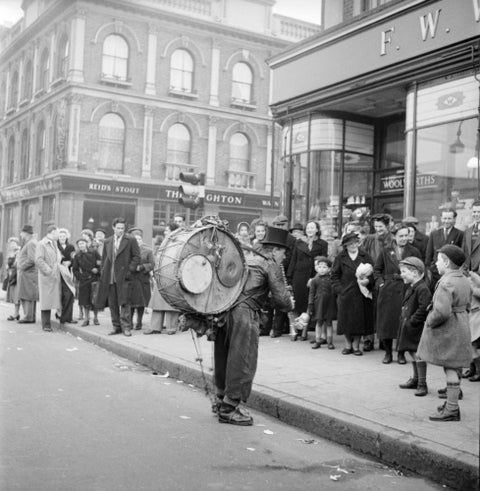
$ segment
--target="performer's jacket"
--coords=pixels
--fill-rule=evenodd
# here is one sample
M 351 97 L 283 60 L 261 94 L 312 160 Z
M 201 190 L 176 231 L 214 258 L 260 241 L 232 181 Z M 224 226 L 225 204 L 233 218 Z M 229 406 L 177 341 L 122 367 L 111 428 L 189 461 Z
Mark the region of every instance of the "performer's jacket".
M 288 290 L 282 267 L 273 260 L 250 248 L 251 253 L 246 255 L 246 260 L 248 271 L 247 281 L 235 305 L 243 303 L 247 305 L 252 309 L 258 311 L 262 309 L 269 298 L 273 307 L 281 311 L 287 312 L 293 309 L 291 294 Z

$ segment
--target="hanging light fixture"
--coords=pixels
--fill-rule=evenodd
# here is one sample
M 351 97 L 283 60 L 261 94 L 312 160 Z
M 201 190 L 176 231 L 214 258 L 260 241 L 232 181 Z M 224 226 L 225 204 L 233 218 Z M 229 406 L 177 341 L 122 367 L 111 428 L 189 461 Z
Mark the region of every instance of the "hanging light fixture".
M 449 149 L 452 154 L 462 153 L 464 151 L 465 145 L 460 139 L 462 132 L 461 128 L 463 123 L 463 119 L 462 121 L 460 121 L 456 136 L 457 136 L 455 142 L 450 145 Z

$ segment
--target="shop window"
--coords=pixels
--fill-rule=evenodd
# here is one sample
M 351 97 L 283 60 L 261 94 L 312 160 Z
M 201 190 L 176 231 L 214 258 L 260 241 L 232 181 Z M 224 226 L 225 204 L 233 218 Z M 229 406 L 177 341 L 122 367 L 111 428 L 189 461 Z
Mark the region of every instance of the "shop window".
M 121 35 L 113 34 L 106 37 L 103 44 L 102 69 L 102 78 L 124 81 L 128 81 L 129 46 L 125 39 Z
M 18 226 L 16 222 L 16 216 L 18 213 L 18 205 L 6 205 L 5 208 L 5 237 L 18 236 Z
M 252 70 L 248 64 L 244 62 L 239 62 L 234 65 L 232 72 L 232 101 L 235 102 L 252 103 L 253 74 Z
M 127 221 L 126 228 L 127 230 L 135 224 L 136 206 L 135 202 L 119 200 L 118 201 L 112 200 L 101 200 L 96 201 L 92 200 L 85 200 L 83 206 L 83 217 L 82 226 L 84 226 L 88 223 L 92 223 L 94 228 L 101 227 L 108 233 L 105 235 L 109 236 L 113 234 L 112 224 L 114 219 L 117 217 L 122 217 Z
M 477 154 L 477 118 L 472 118 L 467 120 L 451 122 L 417 130 L 416 179 L 416 193 L 415 214 L 425 228 L 427 233 L 438 225 L 442 209 L 452 207 L 457 210 L 457 225 L 463 229 L 470 222 L 470 212 L 471 204 L 479 193 L 478 184 L 478 174 L 479 170 L 478 161 L 474 158 Z
M 170 89 L 176 91 L 191 93 L 193 90 L 193 85 L 194 63 L 193 58 L 187 50 L 181 49 L 176 49 L 171 56 L 170 77 Z
M 31 201 L 27 201 L 22 204 L 21 217 L 21 223 L 26 224 L 35 224 L 35 218 L 38 205 L 38 200 L 33 200 Z
M 10 184 L 14 182 L 15 159 L 15 140 L 14 136 L 11 136 L 8 143 L 7 154 L 7 165 L 6 184 Z
M 228 187 L 234 188 L 255 189 L 255 174 L 250 171 L 251 146 L 248 137 L 244 134 L 239 132 L 232 135 L 230 139 L 228 178 Z
M 41 55 L 38 76 L 38 83 L 37 90 L 38 92 L 42 91 L 46 91 L 48 87 L 49 77 L 49 51 L 45 48 Z
M 56 200 L 55 196 L 48 196 L 43 198 L 42 211 L 43 224 L 45 227 L 55 222 L 55 210 Z M 28 222 L 23 222 L 26 223 Z
M 27 100 L 31 99 L 32 95 L 32 79 L 33 73 L 32 64 L 31 60 L 28 60 L 25 66 L 23 82 L 22 95 L 22 100 Z
M 45 161 L 46 139 L 46 132 L 45 125 L 42 120 L 37 126 L 36 143 L 36 153 L 35 157 L 36 159 L 35 164 L 34 175 L 41 175 L 45 168 Z
M 99 125 L 99 137 L 98 141 L 99 149 L 99 170 L 107 172 L 123 172 L 125 135 L 125 124 L 123 119 L 116 113 L 107 113 L 101 118 Z
M 18 98 L 18 90 L 19 78 L 18 73 L 19 72 L 15 71 L 12 77 L 11 82 L 10 99 L 9 104 L 9 108 L 14 108 L 17 106 Z
M 170 203 L 166 203 L 158 200 L 154 202 L 153 215 L 153 236 L 157 235 L 166 224 L 173 222 L 174 216 L 181 215 L 185 217 L 185 222 L 188 224 L 192 224 L 199 219 L 204 216 L 204 208 L 202 207 L 194 210 L 192 209 L 187 209 L 180 204 Z
M 20 180 L 24 180 L 28 178 L 29 174 L 29 139 L 28 130 L 24 129 L 22 133 L 21 141 L 21 145 L 20 152 L 21 150 L 20 167 Z
M 58 44 L 57 50 L 57 54 L 56 79 L 66 79 L 68 71 L 69 47 L 69 43 L 67 35 L 63 35 L 60 40 Z
M 167 165 L 172 163 L 172 167 L 168 166 L 166 178 L 169 180 L 178 179 L 178 174 L 183 170 L 180 166 L 187 166 L 190 164 L 191 156 L 191 137 L 190 132 L 184 124 L 178 123 L 171 126 L 168 131 L 167 142 Z

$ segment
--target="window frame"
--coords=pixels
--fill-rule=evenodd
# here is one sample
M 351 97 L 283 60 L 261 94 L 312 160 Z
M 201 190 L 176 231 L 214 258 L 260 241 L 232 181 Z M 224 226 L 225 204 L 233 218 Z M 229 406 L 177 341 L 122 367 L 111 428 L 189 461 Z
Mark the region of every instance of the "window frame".
M 170 90 L 179 92 L 192 94 L 195 93 L 194 89 L 195 75 L 195 60 L 193 54 L 188 50 L 184 48 L 177 48 L 172 53 L 170 57 L 170 78 L 169 82 L 170 86 Z M 181 66 L 174 66 L 175 57 L 177 54 L 182 53 Z M 179 86 L 175 85 L 174 75 L 178 74 L 181 80 Z M 188 60 L 192 67 L 185 67 L 185 60 Z
M 101 69 L 102 79 L 119 81 L 122 82 L 129 82 L 130 80 L 129 74 L 130 64 L 130 46 L 127 39 L 122 35 L 115 33 L 111 33 L 105 37 L 102 47 L 102 71 Z M 121 40 L 124 44 L 121 48 L 125 48 L 125 55 L 117 54 L 118 46 L 114 45 L 113 53 L 106 53 L 107 43 L 113 39 Z M 112 65 L 112 69 L 110 72 L 106 64 L 106 60 L 110 60 Z M 122 69 L 122 73 L 118 74 L 121 63 L 125 65 Z

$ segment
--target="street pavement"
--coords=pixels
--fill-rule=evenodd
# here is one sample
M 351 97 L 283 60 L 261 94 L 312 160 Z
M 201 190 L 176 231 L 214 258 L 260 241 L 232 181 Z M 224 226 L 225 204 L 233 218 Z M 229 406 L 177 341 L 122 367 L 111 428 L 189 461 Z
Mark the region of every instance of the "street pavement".
M 478 489 L 479 445 L 480 384 L 462 380 L 461 422 L 430 422 L 428 418 L 443 401 L 437 397 L 437 390 L 445 386 L 445 377 L 440 367 L 428 366 L 427 379 L 429 394 L 425 397 L 414 397 L 414 391 L 398 389 L 398 384 L 406 381 L 411 375 L 412 365 L 382 364 L 383 352 L 378 350 L 359 356 L 341 354 L 342 336 L 335 336 L 336 350 L 321 349 L 313 350 L 307 341 L 293 342 L 285 335 L 279 338 L 261 337 L 258 368 L 249 406 L 304 430 L 344 445 L 389 464 L 405 468 L 455 489 L 470 490 Z M 100 313 L 100 326 L 80 327 L 80 324 L 66 324 L 66 330 L 76 336 L 160 373 L 200 387 L 204 386 L 198 358 L 203 360 L 204 371 L 211 387 L 212 363 L 212 344 L 204 338 L 195 338 L 196 347 L 190 332 L 168 335 L 164 333 L 147 336 L 141 331 L 133 331 L 131 338 L 122 335 L 108 336 L 111 327 L 109 313 Z M 5 316 L 11 312 L 13 306 L 0 302 L 0 315 Z M 144 328 L 148 328 L 149 316 L 144 317 Z

